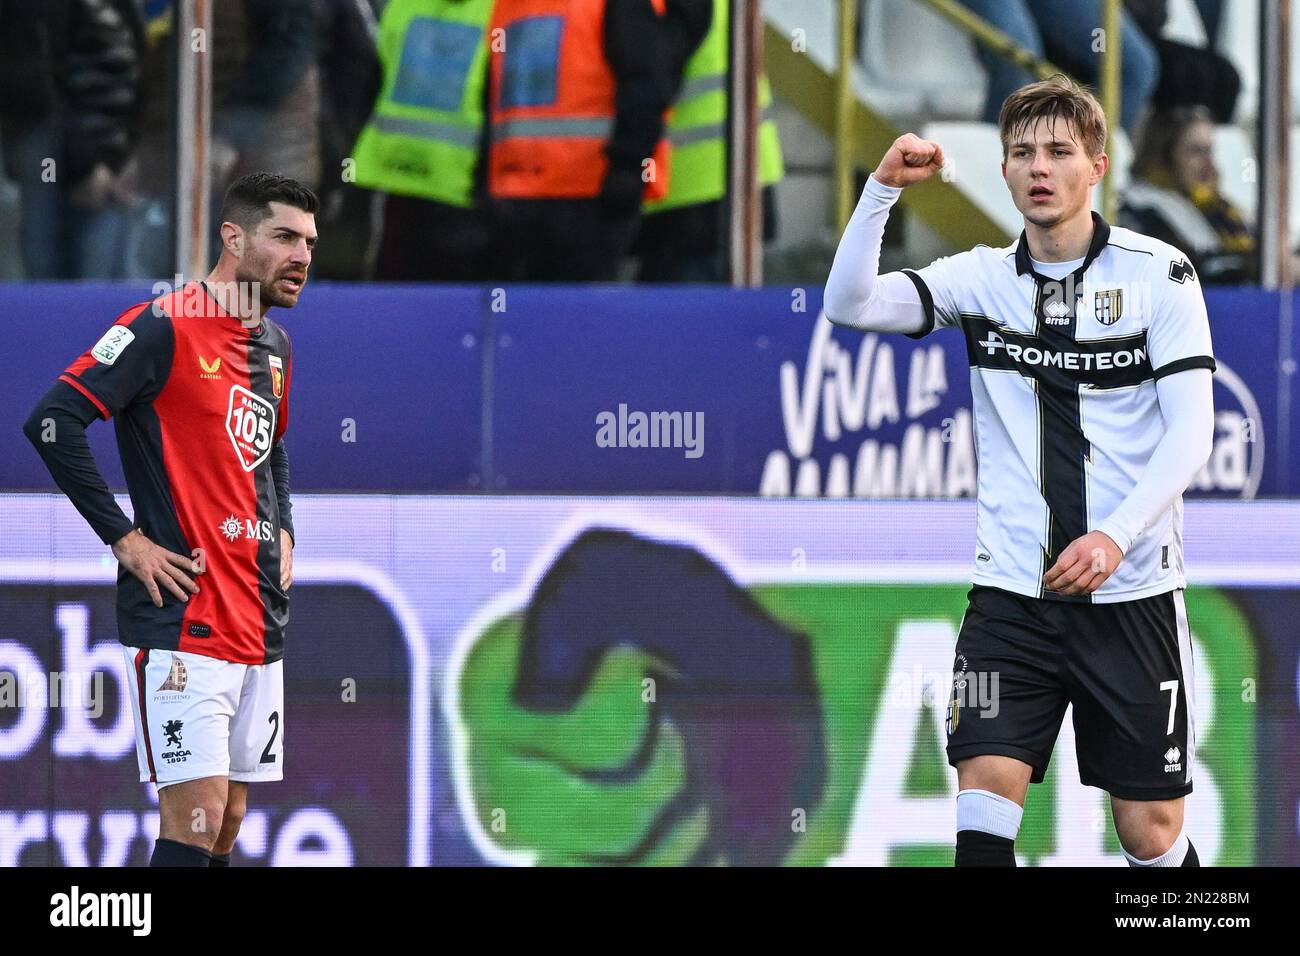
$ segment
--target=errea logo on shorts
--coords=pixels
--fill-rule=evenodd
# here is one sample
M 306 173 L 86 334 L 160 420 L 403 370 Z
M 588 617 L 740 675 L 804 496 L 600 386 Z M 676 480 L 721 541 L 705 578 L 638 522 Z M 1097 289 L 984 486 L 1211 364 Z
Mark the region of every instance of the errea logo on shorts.
M 127 326 L 115 325 L 106 332 L 92 349 L 91 353 L 98 362 L 105 365 L 112 366 L 125 348 L 134 341 L 135 335 Z
M 270 541 L 274 540 L 274 531 L 271 521 L 267 520 L 258 521 L 247 518 L 242 519 L 232 514 L 221 522 L 220 531 L 228 541 L 233 542 L 241 538 L 247 540 Z
M 1182 768 L 1181 759 L 1181 752 L 1179 748 L 1175 746 L 1168 749 L 1164 754 L 1165 763 L 1164 772 L 1169 773 L 1181 772 Z

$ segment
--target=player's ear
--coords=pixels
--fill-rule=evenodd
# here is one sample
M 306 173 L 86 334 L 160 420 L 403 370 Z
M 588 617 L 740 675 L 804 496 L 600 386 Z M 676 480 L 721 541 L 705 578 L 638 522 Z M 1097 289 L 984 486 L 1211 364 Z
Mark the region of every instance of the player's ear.
M 1100 181 L 1109 169 L 1109 157 L 1105 152 L 1101 152 L 1093 161 L 1091 184 L 1094 185 Z
M 230 221 L 222 222 L 220 233 L 222 240 L 223 249 L 230 252 L 237 257 L 242 256 L 244 231 L 241 227 Z

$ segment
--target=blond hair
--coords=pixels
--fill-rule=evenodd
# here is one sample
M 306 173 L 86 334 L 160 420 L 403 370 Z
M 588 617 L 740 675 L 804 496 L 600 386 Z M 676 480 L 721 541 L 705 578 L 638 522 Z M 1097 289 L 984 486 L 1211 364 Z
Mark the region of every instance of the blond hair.
M 1026 85 L 1010 94 L 1002 105 L 999 116 L 999 129 L 1005 160 L 1011 137 L 1033 127 L 1041 118 L 1050 122 L 1060 119 L 1065 120 L 1077 140 L 1091 158 L 1104 152 L 1107 136 L 1107 121 L 1102 107 L 1090 90 L 1063 74 L 1058 73 L 1047 79 Z

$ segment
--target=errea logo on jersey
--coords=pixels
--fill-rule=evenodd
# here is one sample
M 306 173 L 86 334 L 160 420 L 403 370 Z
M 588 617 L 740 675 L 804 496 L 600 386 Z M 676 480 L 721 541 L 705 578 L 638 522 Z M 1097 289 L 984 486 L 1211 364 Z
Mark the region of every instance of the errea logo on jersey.
M 1046 318 L 1046 323 L 1050 325 L 1068 325 L 1071 309 L 1065 302 L 1058 300 L 1053 300 L 1044 307 L 1044 311 Z
M 221 522 L 219 530 L 228 541 L 233 542 L 242 538 L 246 540 L 272 541 L 274 537 L 272 523 L 268 520 L 241 519 L 232 514 Z

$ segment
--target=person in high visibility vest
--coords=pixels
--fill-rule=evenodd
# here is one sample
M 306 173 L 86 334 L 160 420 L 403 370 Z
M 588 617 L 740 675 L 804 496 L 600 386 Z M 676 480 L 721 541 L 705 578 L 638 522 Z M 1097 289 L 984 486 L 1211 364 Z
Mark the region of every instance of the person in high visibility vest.
M 489 63 L 488 29 L 493 12 L 494 0 L 389 0 L 380 17 L 378 46 L 384 72 L 383 85 L 373 111 L 353 150 L 356 184 L 385 193 L 383 234 L 374 270 L 376 279 L 474 281 L 493 279 L 497 270 L 492 253 L 491 232 L 484 204 L 487 70 Z
M 673 174 L 666 196 L 644 203 L 645 216 L 634 251 L 641 256 L 640 282 L 722 281 L 725 277 L 721 254 L 725 231 L 723 202 L 728 186 L 727 126 L 729 93 L 728 78 L 731 0 L 713 0 L 709 32 L 686 61 L 681 91 L 673 108 L 667 131 L 673 158 Z M 773 238 L 775 222 L 774 184 L 784 177 L 784 168 L 777 127 L 771 115 L 772 94 L 765 74 L 759 77 L 761 121 L 758 132 L 759 174 L 763 205 L 764 239 Z
M 608 281 L 617 278 L 619 266 L 637 231 L 643 199 L 661 199 L 668 194 L 673 165 L 664 132 L 664 116 L 679 86 L 683 59 L 672 55 L 676 36 L 698 24 L 697 38 L 705 32 L 705 0 L 496 0 L 490 31 L 493 54 L 490 68 L 488 186 L 499 228 L 499 246 L 508 278 L 525 280 Z

